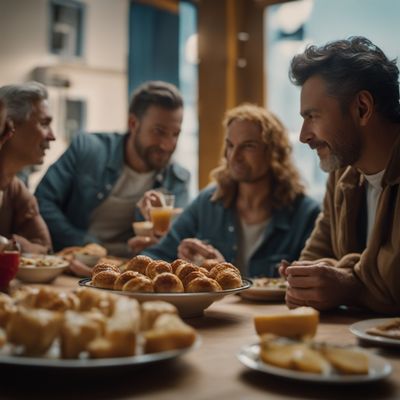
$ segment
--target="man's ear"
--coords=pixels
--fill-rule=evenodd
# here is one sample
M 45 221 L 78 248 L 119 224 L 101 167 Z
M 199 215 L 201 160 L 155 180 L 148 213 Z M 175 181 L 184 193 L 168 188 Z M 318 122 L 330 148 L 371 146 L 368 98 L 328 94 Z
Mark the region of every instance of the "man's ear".
M 129 131 L 133 131 L 137 128 L 139 121 L 136 115 L 130 113 L 128 119 L 128 123 Z
M 371 117 L 375 110 L 375 104 L 372 95 L 369 91 L 363 90 L 356 94 L 355 101 L 356 118 L 358 119 L 361 126 L 367 125 L 371 118 Z

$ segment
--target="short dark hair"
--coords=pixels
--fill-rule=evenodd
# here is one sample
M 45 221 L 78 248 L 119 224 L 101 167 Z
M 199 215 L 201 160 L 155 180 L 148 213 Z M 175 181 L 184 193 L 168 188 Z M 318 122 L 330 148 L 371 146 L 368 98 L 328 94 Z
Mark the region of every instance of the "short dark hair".
M 400 123 L 399 86 L 399 70 L 396 64 L 397 59 L 389 60 L 382 50 L 365 37 L 354 36 L 347 39 L 330 42 L 323 46 L 318 47 L 314 45 L 308 46 L 303 53 L 294 56 L 290 64 L 289 78 L 294 85 L 302 86 L 311 76 L 318 75 L 326 81 L 329 94 L 342 100 L 342 105 L 348 105 L 354 95 L 361 90 L 365 90 L 371 93 L 376 106 L 376 110 L 389 120 Z
M 183 99 L 177 87 L 173 84 L 162 81 L 148 81 L 139 86 L 133 93 L 131 99 L 129 107 L 129 113 L 136 115 L 140 120 L 150 106 L 157 106 L 171 110 L 174 110 L 183 107 Z

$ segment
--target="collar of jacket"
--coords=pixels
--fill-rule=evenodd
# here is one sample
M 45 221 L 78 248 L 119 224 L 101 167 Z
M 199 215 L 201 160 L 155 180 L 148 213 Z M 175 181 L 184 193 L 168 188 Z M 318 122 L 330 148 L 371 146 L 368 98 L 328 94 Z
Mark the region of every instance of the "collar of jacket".
M 400 133 L 399 136 L 395 142 L 393 146 L 389 161 L 386 167 L 386 170 L 384 175 L 383 180 L 388 186 L 399 184 L 400 182 Z

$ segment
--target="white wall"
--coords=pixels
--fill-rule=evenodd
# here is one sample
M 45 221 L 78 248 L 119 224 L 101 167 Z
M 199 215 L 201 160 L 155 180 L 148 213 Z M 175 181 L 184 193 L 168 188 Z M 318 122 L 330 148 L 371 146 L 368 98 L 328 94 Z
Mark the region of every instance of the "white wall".
M 126 126 L 128 102 L 127 83 L 127 67 L 129 0 L 81 0 L 86 6 L 83 49 L 84 54 L 81 60 L 67 60 L 49 53 L 48 47 L 49 21 L 49 0 L 0 0 L 0 85 L 21 82 L 32 79 L 31 72 L 37 67 L 45 67 L 49 77 L 55 73 L 67 78 L 71 82 L 71 86 L 67 88 L 49 87 L 51 109 L 54 115 L 54 128 L 57 138 L 46 158 L 45 165 L 31 177 L 30 183 L 32 190 L 49 165 L 57 159 L 67 146 L 64 136 L 63 116 L 65 115 L 64 102 L 65 98 L 86 100 L 87 106 L 86 131 L 124 131 Z

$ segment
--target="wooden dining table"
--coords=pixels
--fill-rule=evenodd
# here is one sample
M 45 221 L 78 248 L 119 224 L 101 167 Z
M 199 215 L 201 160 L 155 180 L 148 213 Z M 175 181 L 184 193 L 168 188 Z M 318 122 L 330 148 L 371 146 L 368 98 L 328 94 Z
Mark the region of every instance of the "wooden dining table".
M 254 315 L 276 313 L 287 309 L 284 303 L 257 302 L 242 299 L 239 295 L 230 295 L 211 305 L 201 317 L 186 319 L 187 323 L 195 328 L 201 339 L 201 344 L 196 348 L 174 359 L 147 365 L 137 366 L 111 367 L 98 369 L 82 368 L 73 369 L 41 368 L 20 366 L 0 365 L 0 399 L 57 399 L 182 399 L 238 399 L 242 400 L 269 399 L 400 399 L 400 347 L 368 347 L 370 351 L 385 358 L 392 364 L 393 370 L 390 376 L 380 381 L 354 384 L 340 384 L 300 381 L 279 377 L 263 372 L 249 369 L 238 361 L 237 355 L 242 347 L 259 341 L 254 326 Z M 358 345 L 357 338 L 349 331 L 349 327 L 353 322 L 378 316 L 356 310 L 340 309 L 335 311 L 321 313 L 316 340 L 343 345 Z M 78 279 L 70 276 L 60 276 L 50 285 L 62 289 L 69 290 L 78 286 Z

